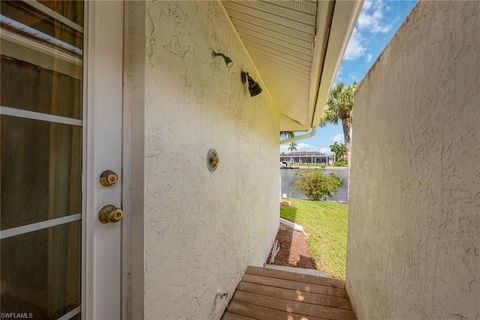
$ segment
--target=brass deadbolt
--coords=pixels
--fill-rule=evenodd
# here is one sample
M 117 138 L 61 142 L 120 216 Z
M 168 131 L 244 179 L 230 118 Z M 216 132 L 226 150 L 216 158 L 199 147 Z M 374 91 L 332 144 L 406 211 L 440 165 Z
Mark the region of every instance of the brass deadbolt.
M 99 179 L 101 185 L 107 187 L 114 185 L 118 180 L 118 175 L 114 172 L 110 170 L 105 170 L 107 171 L 102 172 Z
M 105 205 L 99 212 L 99 218 L 100 222 L 105 224 L 110 223 L 115 223 L 123 219 L 123 210 L 112 205 Z
M 211 149 L 208 151 L 207 158 L 207 164 L 209 171 L 213 172 L 214 171 L 216 170 L 220 161 L 220 157 L 218 155 L 217 151 L 213 149 Z

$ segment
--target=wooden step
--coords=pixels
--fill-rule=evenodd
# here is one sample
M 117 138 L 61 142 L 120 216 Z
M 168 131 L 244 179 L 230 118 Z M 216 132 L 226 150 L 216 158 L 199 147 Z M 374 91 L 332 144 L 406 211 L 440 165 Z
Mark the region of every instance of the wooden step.
M 260 284 L 270 286 L 283 288 L 297 290 L 304 292 L 309 292 L 314 293 L 334 296 L 342 298 L 347 298 L 348 296 L 345 289 L 333 287 L 294 281 L 290 280 L 286 280 L 277 278 L 272 278 L 260 276 L 245 274 L 242 279 L 243 282 L 247 282 Z
M 333 296 L 318 294 L 283 288 L 279 288 L 252 283 L 245 282 L 241 282 L 238 287 L 237 291 L 238 290 L 260 294 L 268 296 L 276 297 L 288 300 L 315 304 L 319 305 L 346 309 L 351 310 L 351 306 L 349 300 L 345 298 L 341 298 Z
M 250 304 L 271 308 L 276 310 L 309 316 L 315 316 L 327 319 L 344 320 L 349 320 L 353 319 L 353 314 L 351 310 L 324 306 L 288 300 L 276 297 L 266 296 L 250 292 L 238 291 L 238 289 L 233 298 L 234 301 L 243 302 Z
M 273 309 L 267 307 L 259 306 L 238 301 L 232 301 L 228 309 L 228 313 L 232 313 L 240 315 L 245 316 L 258 320 L 323 320 L 329 320 L 329 319 L 317 317 L 305 317 L 304 315 L 281 311 Z M 224 320 L 226 318 L 221 318 Z
M 237 314 L 228 312 L 226 312 L 223 317 L 222 319 L 225 320 L 255 320 L 257 319 L 253 318 Z
M 281 319 L 296 320 L 351 320 L 355 318 L 343 281 L 338 279 L 334 279 L 259 267 L 248 267 L 222 319 L 227 320 L 277 320 Z
M 258 267 L 249 266 L 246 271 L 246 274 L 248 274 L 276 278 L 295 281 L 299 282 L 303 282 L 311 284 L 316 284 L 325 286 L 329 286 L 339 288 L 345 288 L 344 281 L 339 279 L 335 279 L 323 277 L 319 277 L 311 275 L 289 272 L 275 269 Z

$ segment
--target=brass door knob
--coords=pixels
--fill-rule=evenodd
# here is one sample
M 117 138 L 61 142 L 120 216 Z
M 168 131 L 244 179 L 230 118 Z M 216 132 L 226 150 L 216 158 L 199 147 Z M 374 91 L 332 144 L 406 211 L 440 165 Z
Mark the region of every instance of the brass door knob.
M 105 170 L 107 171 L 102 172 L 100 176 L 99 181 L 102 186 L 108 187 L 114 185 L 118 180 L 118 175 L 114 172 L 110 170 Z
M 123 219 L 123 210 L 112 205 L 105 205 L 99 212 L 99 221 L 105 224 L 108 223 L 115 223 Z

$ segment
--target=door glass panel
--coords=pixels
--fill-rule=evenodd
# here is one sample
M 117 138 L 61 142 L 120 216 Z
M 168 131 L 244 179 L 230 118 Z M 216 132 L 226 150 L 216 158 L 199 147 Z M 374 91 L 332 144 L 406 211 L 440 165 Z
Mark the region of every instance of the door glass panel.
M 26 3 L 21 2 L 1 1 L 2 36 L 0 49 L 1 57 L 1 84 L 0 106 L 14 108 L 72 118 L 81 119 L 82 93 L 82 60 L 83 34 L 73 29 L 68 31 L 63 29 L 64 25 L 50 17 L 46 14 L 33 9 Z M 42 24 L 48 24 L 49 28 L 42 28 Z M 63 39 L 67 36 L 74 40 Z M 35 19 L 31 18 L 35 12 Z
M 83 25 L 84 18 L 83 9 L 83 1 L 71 0 L 61 1 L 41 0 L 37 2 L 39 2 L 45 6 L 46 6 L 58 13 L 64 16 L 68 19 L 82 27 Z
M 1 212 L 0 229 L 2 230 L 60 217 L 81 212 L 81 127 L 69 125 L 10 116 L 1 115 Z
M 0 285 L 1 297 L 0 311 L 16 314 L 31 313 L 33 319 L 78 318 L 80 313 L 81 281 L 82 146 L 83 48 L 83 1 L 5 1 L 1 0 L 0 13 L 1 29 L 0 46 L 1 76 L 0 97 L 0 148 L 1 152 L 0 175 L 1 198 L 0 211 L 1 280 Z
M 32 38 L 39 38 L 45 40 L 49 39 L 57 43 L 61 48 L 60 41 L 80 49 L 83 47 L 83 40 L 80 31 L 74 29 L 76 24 L 81 27 L 83 24 L 83 2 L 79 1 L 48 1 L 40 2 L 41 7 L 45 7 L 58 13 L 73 22 L 68 25 L 52 16 L 50 12 L 33 7 L 32 5 L 22 1 L 3 1 L 1 3 L 1 13 L 5 21 L 3 22 L 10 28 L 19 28 L 21 25 L 30 27 L 21 30 L 23 34 Z M 81 21 L 81 24 L 75 22 L 68 18 L 73 18 L 77 21 Z M 38 32 L 31 35 L 30 29 Z M 65 45 L 65 49 L 71 47 Z
M 56 319 L 80 305 L 80 282 L 81 258 L 81 221 L 74 222 L 11 237 L 1 240 L 1 313 L 32 313 L 32 319 Z
M 0 105 L 2 106 L 78 119 L 81 119 L 82 85 L 79 72 L 79 66 L 72 65 L 69 71 L 65 66 L 60 72 L 42 67 L 27 60 L 34 60 L 39 56 L 29 50 L 21 50 L 22 55 L 16 55 L 14 57 L 3 54 L 3 52 L 11 48 L 11 51 L 22 48 L 7 42 L 5 45 L 2 43 L 1 68 L 1 85 Z M 51 63 L 47 67 L 60 68 Z

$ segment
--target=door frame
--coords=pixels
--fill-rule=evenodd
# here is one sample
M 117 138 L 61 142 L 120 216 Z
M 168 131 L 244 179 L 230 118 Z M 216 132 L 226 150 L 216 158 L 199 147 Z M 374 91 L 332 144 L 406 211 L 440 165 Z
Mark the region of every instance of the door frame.
M 128 274 L 125 263 L 125 255 L 122 244 L 128 239 L 127 235 L 126 220 L 113 224 L 103 225 L 98 222 L 98 211 L 104 204 L 111 204 L 124 208 L 123 197 L 125 186 L 123 167 L 124 132 L 123 113 L 123 66 L 124 5 L 123 1 L 85 1 L 84 12 L 84 49 L 83 90 L 83 136 L 82 205 L 82 280 L 81 307 L 82 319 L 116 318 L 126 318 L 125 274 Z M 99 263 L 106 251 L 105 243 L 112 244 L 112 238 L 118 238 L 118 243 L 111 249 L 118 264 L 112 272 L 118 281 L 109 281 L 104 276 L 111 276 L 106 272 L 105 263 Z M 115 169 L 120 178 L 116 185 L 107 189 L 99 184 L 99 173 L 107 169 Z M 105 112 L 98 109 L 100 104 L 107 110 L 114 108 L 115 112 L 111 113 L 112 123 L 106 121 Z M 105 143 L 102 131 L 108 131 L 106 135 L 112 137 L 112 129 L 119 135 L 110 143 Z M 112 168 L 104 163 L 108 157 L 117 165 Z

